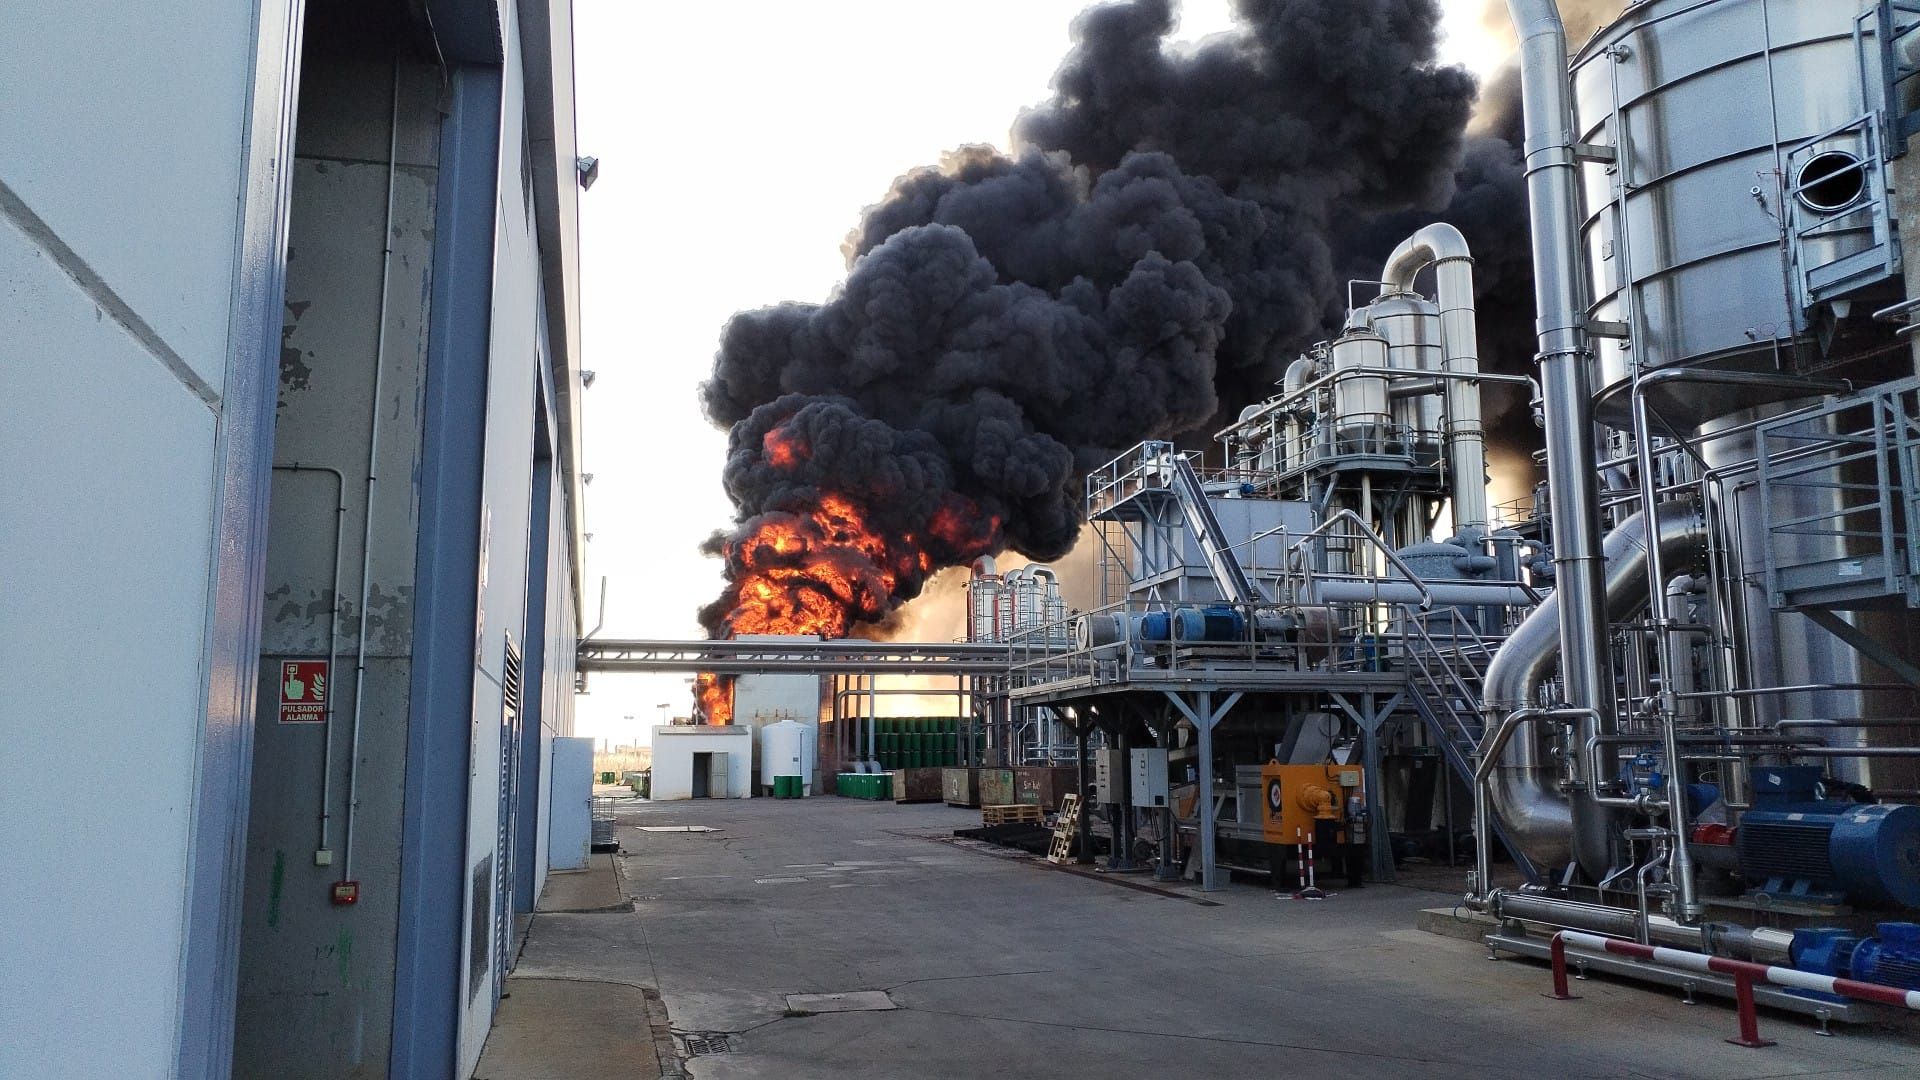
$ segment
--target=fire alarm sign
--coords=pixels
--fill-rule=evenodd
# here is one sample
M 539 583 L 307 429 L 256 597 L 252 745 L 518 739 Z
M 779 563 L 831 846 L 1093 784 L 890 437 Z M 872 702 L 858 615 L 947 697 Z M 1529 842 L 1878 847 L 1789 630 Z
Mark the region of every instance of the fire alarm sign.
M 320 723 L 325 721 L 329 676 L 329 661 L 282 661 L 280 684 L 279 723 Z

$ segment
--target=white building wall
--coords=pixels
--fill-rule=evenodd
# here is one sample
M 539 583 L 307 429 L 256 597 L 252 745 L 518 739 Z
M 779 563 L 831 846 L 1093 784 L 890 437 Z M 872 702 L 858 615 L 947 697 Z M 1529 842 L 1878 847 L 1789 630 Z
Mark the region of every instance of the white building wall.
M 544 347 L 541 332 L 541 274 L 530 204 L 525 149 L 525 104 L 517 31 L 513 19 L 505 19 L 502 28 L 507 43 L 503 77 L 494 280 L 486 419 L 480 560 L 481 564 L 472 758 L 491 767 L 474 769 L 469 794 L 465 920 L 494 924 L 512 897 L 496 886 L 477 897 L 473 888 L 484 864 L 499 865 L 502 668 L 509 633 L 523 657 L 528 550 L 527 520 L 532 488 L 532 453 L 538 362 Z M 493 955 L 489 933 L 487 955 L 475 956 L 475 934 L 464 937 L 462 971 L 488 970 L 467 988 L 459 1041 L 462 1072 L 471 1072 L 484 1046 L 494 1007 L 492 970 L 500 968 L 501 958 Z M 523 696 L 541 688 L 522 688 Z
M 202 757 L 211 680 L 232 672 L 212 650 L 217 570 L 249 553 L 219 550 L 225 481 L 220 427 L 230 354 L 247 355 L 245 248 L 249 133 L 256 67 L 285 57 L 255 52 L 259 25 L 285 19 L 287 3 L 167 0 L 131 5 L 92 0 L 26 0 L 6 5 L 0 59 L 9 107 L 0 108 L 0 454 L 7 468 L 0 508 L 0 638 L 0 733 L 1 847 L 9 878 L 0 907 L 0 1077 L 171 1076 L 209 1035 L 184 1032 L 222 1014 L 219 1001 L 188 1000 L 193 932 L 221 938 L 220 922 L 195 924 L 194 889 L 220 891 L 223 865 L 194 859 L 195 829 L 243 822 L 245 799 L 203 792 L 202 779 L 222 764 Z M 107 813 L 87 797 L 107 784 L 138 794 L 137 813 Z M 211 982 L 231 978 L 216 957 Z
M 663 725 L 652 728 L 652 801 L 688 800 L 693 797 L 694 755 L 698 753 L 727 754 L 724 790 L 717 786 L 709 786 L 710 798 L 747 798 L 752 796 L 752 751 L 755 740 L 752 729 L 745 726 L 688 726 Z

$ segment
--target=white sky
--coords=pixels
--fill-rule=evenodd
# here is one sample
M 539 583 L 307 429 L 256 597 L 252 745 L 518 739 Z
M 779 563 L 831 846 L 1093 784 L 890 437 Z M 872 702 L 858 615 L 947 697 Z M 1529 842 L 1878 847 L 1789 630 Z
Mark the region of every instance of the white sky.
M 582 198 L 583 366 L 598 373 L 584 397 L 584 469 L 595 477 L 586 494 L 586 625 L 594 624 L 599 579 L 607 578 L 605 637 L 690 638 L 702 636 L 693 612 L 720 589 L 718 562 L 698 555 L 697 544 L 731 515 L 719 480 L 726 438 L 700 415 L 695 388 L 709 371 L 721 326 L 732 312 L 785 300 L 820 301 L 846 273 L 839 246 L 864 206 L 880 199 L 896 176 L 966 142 L 1004 145 L 1018 109 L 1044 99 L 1052 73 L 1069 47 L 1068 23 L 1090 0 L 978 0 L 963 5 L 916 0 L 741 0 L 686 4 L 575 0 L 575 39 L 579 146 L 602 161 L 599 180 Z M 641 741 L 667 702 L 675 714 L 689 711 L 683 676 L 600 675 L 577 704 L 576 734 L 622 742 Z M 1485 70 L 1510 47 L 1479 19 L 1485 0 L 1442 0 L 1447 11 L 1445 59 Z M 1180 36 L 1193 39 L 1230 27 L 1228 0 L 1184 0 Z

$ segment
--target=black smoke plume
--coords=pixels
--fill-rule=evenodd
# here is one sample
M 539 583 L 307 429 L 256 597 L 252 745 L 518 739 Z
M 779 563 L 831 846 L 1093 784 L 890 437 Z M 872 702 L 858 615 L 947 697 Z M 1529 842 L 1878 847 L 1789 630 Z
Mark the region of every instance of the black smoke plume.
M 1132 0 L 1092 7 L 1074 22 L 1075 44 L 1055 76 L 1053 96 L 1017 119 L 1014 152 L 970 146 L 902 177 L 848 237 L 849 277 L 825 302 L 746 311 L 729 320 L 703 401 L 710 420 L 731 430 L 724 480 L 737 509 L 736 526 L 710 548 L 726 558 L 730 588 L 701 614 L 710 633 L 729 633 L 744 607 L 766 601 L 788 614 L 831 600 L 871 623 L 917 593 L 927 570 L 1009 546 L 1040 561 L 1062 556 L 1077 536 L 1084 474 L 1136 441 L 1210 431 L 1246 403 L 1264 398 L 1294 354 L 1338 330 L 1348 278 L 1372 278 L 1394 243 L 1427 220 L 1452 219 L 1476 248 L 1483 298 L 1513 308 L 1513 326 L 1530 328 L 1532 304 L 1519 155 L 1506 129 L 1469 136 L 1477 89 L 1465 70 L 1436 64 L 1437 0 L 1236 0 L 1237 30 L 1176 51 L 1172 0 Z M 809 560 L 840 540 L 814 529 L 800 541 L 764 542 L 831 493 L 853 500 L 888 551 L 834 561 L 833 578 L 854 577 L 859 588 L 809 583 Z M 1488 341 L 1497 363 L 1513 369 L 1531 356 L 1530 331 Z M 787 625 L 761 609 L 746 623 Z

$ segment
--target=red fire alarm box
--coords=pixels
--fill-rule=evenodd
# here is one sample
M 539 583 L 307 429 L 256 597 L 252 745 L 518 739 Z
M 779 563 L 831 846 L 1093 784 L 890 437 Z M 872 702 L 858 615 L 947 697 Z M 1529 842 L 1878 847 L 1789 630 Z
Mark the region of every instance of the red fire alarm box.
M 337 905 L 349 905 L 357 903 L 358 897 L 358 881 L 339 881 L 332 886 L 332 902 Z

